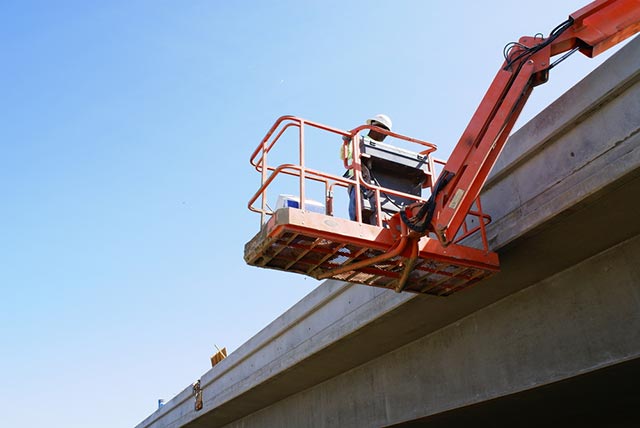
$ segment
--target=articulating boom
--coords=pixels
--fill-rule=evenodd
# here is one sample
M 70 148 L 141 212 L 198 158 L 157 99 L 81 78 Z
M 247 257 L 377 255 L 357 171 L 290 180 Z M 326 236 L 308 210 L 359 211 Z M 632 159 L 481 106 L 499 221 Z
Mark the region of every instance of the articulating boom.
M 589 57 L 593 57 L 640 31 L 640 0 L 598 0 L 570 15 L 569 19 L 555 28 L 546 39 L 538 37 L 523 37 L 516 43 L 512 43 L 505 48 L 505 61 L 451 155 L 437 181 L 431 197 L 427 203 L 419 204 L 400 214 L 407 226 L 417 235 L 434 231 L 443 245 L 450 244 L 458 232 L 469 210 L 479 194 L 533 88 L 548 81 L 549 70 L 577 50 Z M 551 57 L 567 52 L 555 62 L 551 62 Z

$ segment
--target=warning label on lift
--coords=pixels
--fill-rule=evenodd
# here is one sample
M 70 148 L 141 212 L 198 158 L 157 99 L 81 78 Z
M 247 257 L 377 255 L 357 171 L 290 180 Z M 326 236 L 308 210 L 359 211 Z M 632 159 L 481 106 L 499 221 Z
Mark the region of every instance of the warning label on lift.
M 453 209 L 457 208 L 465 192 L 463 189 L 458 189 L 454 195 L 449 205 L 449 208 Z

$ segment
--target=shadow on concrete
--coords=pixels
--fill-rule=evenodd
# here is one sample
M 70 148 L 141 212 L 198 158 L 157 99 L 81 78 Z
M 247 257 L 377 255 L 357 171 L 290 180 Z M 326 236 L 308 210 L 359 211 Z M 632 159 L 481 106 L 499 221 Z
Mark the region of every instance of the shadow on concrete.
M 542 426 L 585 427 L 633 427 L 640 426 L 640 389 L 637 384 L 640 377 L 640 358 L 569 379 L 474 405 L 399 424 L 392 426 L 397 428 L 424 427 L 466 427 L 470 426 L 493 427 L 538 427 Z

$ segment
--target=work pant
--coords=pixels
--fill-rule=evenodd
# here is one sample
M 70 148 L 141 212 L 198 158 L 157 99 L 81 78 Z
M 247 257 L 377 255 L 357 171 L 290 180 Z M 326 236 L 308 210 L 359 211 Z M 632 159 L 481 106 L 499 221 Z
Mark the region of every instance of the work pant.
M 367 198 L 372 209 L 368 210 L 362 209 L 362 223 L 377 224 L 377 217 L 375 212 L 376 208 L 376 203 L 375 192 L 371 197 Z M 349 186 L 348 190 L 349 194 L 349 216 L 352 221 L 356 221 L 356 207 L 355 190 L 355 186 Z M 364 200 L 366 196 L 362 195 L 361 200 L 361 207 L 365 206 L 364 205 Z

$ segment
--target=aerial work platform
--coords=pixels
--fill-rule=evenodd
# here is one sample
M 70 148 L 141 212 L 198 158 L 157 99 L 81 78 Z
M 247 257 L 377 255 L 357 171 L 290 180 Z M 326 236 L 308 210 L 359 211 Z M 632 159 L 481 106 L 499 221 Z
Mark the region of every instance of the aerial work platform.
M 640 31 L 640 0 L 596 0 L 572 14 L 545 37 L 540 33 L 508 43 L 503 50 L 505 60 L 446 163 L 437 161 L 431 157 L 436 145 L 391 132 L 390 119 L 380 114 L 377 126 L 371 121 L 348 132 L 291 116 L 282 116 L 273 126 L 253 153 L 250 162 L 262 176 L 261 186 L 249 202 L 249 209 L 261 214 L 261 231 L 245 248 L 245 260 L 252 265 L 306 274 L 321 279 L 332 278 L 374 286 L 442 295 L 448 295 L 469 286 L 498 270 L 498 257 L 488 249 L 485 227 L 491 220 L 481 209 L 480 192 L 533 88 L 548 81 L 550 70 L 576 51 L 593 57 Z M 324 131 L 342 137 L 345 175 L 331 174 L 307 167 L 305 153 L 305 130 Z M 296 210 L 272 211 L 267 202 L 267 190 L 276 177 L 291 176 L 298 179 L 299 191 Z M 290 128 L 298 129 L 298 162 L 272 167 L 267 164 L 267 157 L 280 137 Z M 325 213 L 316 215 L 305 210 L 307 181 L 324 185 Z M 350 195 L 349 220 L 334 218 L 333 201 L 335 187 L 345 187 Z M 418 145 L 420 150 L 408 151 L 380 143 L 388 137 L 396 141 Z M 459 245 L 471 234 L 477 232 L 482 235 L 482 249 Z M 362 137 L 359 132 L 369 129 L 369 135 Z M 260 198 L 262 203 L 260 209 L 253 205 Z M 423 198 L 423 190 L 429 192 L 429 198 Z M 434 169 L 441 164 L 439 173 Z
M 443 246 L 434 234 L 416 234 L 400 219 L 399 212 L 415 203 L 425 203 L 422 193 L 433 191 L 437 165 L 443 163 L 430 156 L 436 147 L 432 144 L 388 131 L 383 132 L 396 141 L 416 145 L 420 149 L 411 151 L 386 144 L 371 145 L 369 141 L 353 145 L 353 158 L 344 162 L 344 167 L 353 171 L 352 178 L 320 171 L 305 166 L 305 129 L 311 128 L 330 135 L 322 141 L 346 144 L 359 140 L 359 133 L 372 127 L 364 125 L 347 132 L 291 116 L 283 116 L 276 122 L 252 155 L 251 163 L 262 176 L 261 186 L 249 202 L 249 209 L 261 214 L 261 229 L 245 247 L 245 260 L 249 265 L 303 274 L 319 279 L 334 279 L 395 290 L 446 296 L 470 286 L 498 271 L 499 263 L 497 254 L 488 250 L 485 229 L 491 218 L 482 213 L 479 199 L 469 212 L 460 232 L 452 243 Z M 266 161 L 276 143 L 288 129 L 297 129 L 298 162 L 269 166 Z M 365 189 L 372 195 L 368 201 L 364 197 L 354 198 L 357 214 L 355 219 L 342 218 L 334 213 L 334 196 L 339 189 L 346 195 L 353 187 L 357 196 Z M 298 191 L 296 195 L 286 195 L 286 202 L 280 194 L 274 210 L 269 207 L 267 191 L 276 181 L 287 177 L 294 180 Z M 463 246 L 459 242 L 475 232 L 482 235 L 482 249 Z M 309 199 L 308 182 L 319 184 L 324 188 L 322 202 Z M 363 162 L 367 162 L 373 179 L 368 181 L 363 179 Z M 366 222 L 362 213 L 368 210 L 376 214 L 366 218 L 373 224 Z M 260 198 L 261 207 L 255 206 Z

